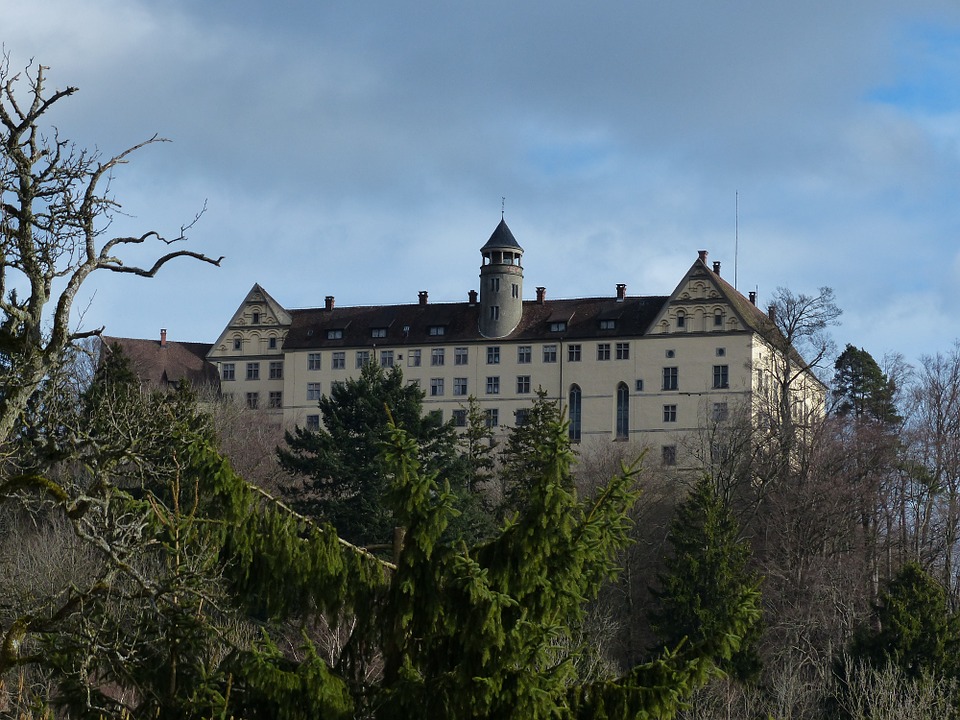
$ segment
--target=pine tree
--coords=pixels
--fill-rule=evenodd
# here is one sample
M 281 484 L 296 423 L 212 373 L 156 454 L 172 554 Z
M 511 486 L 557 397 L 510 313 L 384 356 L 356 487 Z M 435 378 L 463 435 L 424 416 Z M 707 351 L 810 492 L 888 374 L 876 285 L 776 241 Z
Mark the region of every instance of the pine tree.
M 835 370 L 833 395 L 836 402 L 836 414 L 840 416 L 849 416 L 859 421 L 871 421 L 888 425 L 896 425 L 901 419 L 897 412 L 894 400 L 896 389 L 895 383 L 884 374 L 870 353 L 863 349 L 858 349 L 848 344 L 835 362 Z
M 873 624 L 860 629 L 851 645 L 852 658 L 864 660 L 878 668 L 892 662 L 908 677 L 916 680 L 927 674 L 937 678 L 960 678 L 960 618 L 950 610 L 945 589 L 917 563 L 911 562 L 903 566 L 881 594 L 874 611 Z
M 454 450 L 458 439 L 451 425 L 443 423 L 437 414 L 424 414 L 422 408 L 423 392 L 417 385 L 405 383 L 399 367 L 385 370 L 372 362 L 361 369 L 361 375 L 336 385 L 318 401 L 323 424 L 317 431 L 298 427 L 285 435 L 286 447 L 278 450 L 280 463 L 287 471 L 305 477 L 304 487 L 288 494 L 291 504 L 301 513 L 332 523 L 342 537 L 358 544 L 384 544 L 391 538 L 396 521 L 384 501 L 389 479 L 380 459 L 380 446 L 386 438 L 391 417 L 417 440 L 423 460 L 429 468 L 443 471 L 458 487 L 462 484 Z
M 659 588 L 652 590 L 658 606 L 650 613 L 650 620 L 662 646 L 672 648 L 684 642 L 699 643 L 714 636 L 736 616 L 746 599 L 758 590 L 760 579 L 748 567 L 751 554 L 749 545 L 738 537 L 739 529 L 735 519 L 709 479 L 704 478 L 697 483 L 689 497 L 678 506 L 668 536 L 671 552 L 665 563 L 666 570 L 658 575 Z M 750 625 L 739 650 L 731 656 L 715 658 L 721 668 L 742 682 L 756 678 L 762 668 L 756 645 L 762 629 L 759 621 Z

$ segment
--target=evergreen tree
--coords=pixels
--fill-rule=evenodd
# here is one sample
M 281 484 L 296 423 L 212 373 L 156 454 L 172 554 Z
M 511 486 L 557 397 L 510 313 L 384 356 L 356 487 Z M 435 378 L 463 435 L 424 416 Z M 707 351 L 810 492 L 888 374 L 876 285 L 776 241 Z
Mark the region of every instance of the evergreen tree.
M 751 555 L 749 544 L 738 538 L 739 530 L 737 522 L 709 479 L 705 477 L 697 483 L 692 492 L 677 508 L 668 536 L 671 552 L 665 562 L 666 570 L 658 575 L 659 588 L 651 590 L 658 603 L 650 613 L 650 620 L 662 646 L 672 648 L 684 642 L 699 643 L 721 631 L 740 610 L 746 598 L 757 591 L 761 579 L 748 568 Z M 715 658 L 721 668 L 741 681 L 754 680 L 760 673 L 761 663 L 756 646 L 762 632 L 759 620 L 750 625 L 737 652 L 731 656 Z
M 945 589 L 916 562 L 905 564 L 882 593 L 874 610 L 873 625 L 860 629 L 851 646 L 852 659 L 864 660 L 879 668 L 890 662 L 899 668 L 908 678 L 917 679 L 927 674 L 937 678 L 960 678 L 960 619 L 950 610 Z
M 849 344 L 836 360 L 833 395 L 836 405 L 836 413 L 840 416 L 849 416 L 859 421 L 871 421 L 889 425 L 898 424 L 901 419 L 896 410 L 894 400 L 896 388 L 894 382 L 885 375 L 870 353 L 863 349 L 858 349 Z
M 502 491 L 501 516 L 508 516 L 512 513 L 525 509 L 529 501 L 530 483 L 532 479 L 540 476 L 549 466 L 552 460 L 548 453 L 550 447 L 543 442 L 553 426 L 560 422 L 561 415 L 558 401 L 548 399 L 543 389 L 538 389 L 531 406 L 523 410 L 514 426 L 507 429 L 507 437 L 500 454 L 500 464 L 498 469 Z
M 370 362 L 361 371 L 359 376 L 332 387 L 329 395 L 325 395 L 318 401 L 323 423 L 318 431 L 299 427 L 285 434 L 286 446 L 278 450 L 281 467 L 305 478 L 304 488 L 289 495 L 292 506 L 302 513 L 332 523 L 341 537 L 362 545 L 387 543 L 397 522 L 384 501 L 389 478 L 379 456 L 391 418 L 416 438 L 425 467 L 442 472 L 459 488 L 462 484 L 462 466 L 458 466 L 455 449 L 457 442 L 456 434 L 451 425 L 443 423 L 437 414 L 424 414 L 422 408 L 423 392 L 417 385 L 405 383 L 399 367 L 386 370 Z

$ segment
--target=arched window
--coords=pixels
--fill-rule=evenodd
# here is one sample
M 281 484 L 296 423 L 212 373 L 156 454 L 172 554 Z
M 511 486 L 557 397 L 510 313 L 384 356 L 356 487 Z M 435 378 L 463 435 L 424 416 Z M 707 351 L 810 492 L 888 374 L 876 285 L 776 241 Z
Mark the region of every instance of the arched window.
M 572 442 L 579 442 L 581 439 L 582 425 L 582 414 L 581 391 L 580 387 L 575 384 L 571 386 L 569 397 L 569 437 Z
M 626 384 L 620 383 L 617 388 L 616 403 L 616 439 L 620 440 L 624 440 L 628 439 L 629 433 L 629 390 Z

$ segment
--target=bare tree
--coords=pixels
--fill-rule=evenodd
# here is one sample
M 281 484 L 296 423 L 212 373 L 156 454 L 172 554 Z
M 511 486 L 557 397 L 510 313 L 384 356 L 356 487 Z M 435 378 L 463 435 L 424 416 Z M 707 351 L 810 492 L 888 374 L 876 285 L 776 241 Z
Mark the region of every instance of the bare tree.
M 157 243 L 164 247 L 185 240 L 185 234 L 199 218 L 199 214 L 171 239 L 152 229 L 137 235 L 108 237 L 112 218 L 121 206 L 109 189 L 114 172 L 140 148 L 166 140 L 156 135 L 111 157 L 78 148 L 54 128 L 46 129 L 40 124 L 53 106 L 78 91 L 75 87 L 48 91 L 44 66 L 30 64 L 23 73 L 10 73 L 8 55 L 0 63 L 0 242 L 4 254 L 0 266 L 0 352 L 6 356 L 7 377 L 0 403 L 0 438 L 8 438 L 20 414 L 43 382 L 63 361 L 65 351 L 71 343 L 100 331 L 73 332 L 70 327 L 71 311 L 79 289 L 93 272 L 104 271 L 152 277 L 170 261 L 184 256 L 215 265 L 222 261 L 188 249 L 171 250 L 160 255 L 149 268 L 126 264 L 118 252 L 129 246 Z

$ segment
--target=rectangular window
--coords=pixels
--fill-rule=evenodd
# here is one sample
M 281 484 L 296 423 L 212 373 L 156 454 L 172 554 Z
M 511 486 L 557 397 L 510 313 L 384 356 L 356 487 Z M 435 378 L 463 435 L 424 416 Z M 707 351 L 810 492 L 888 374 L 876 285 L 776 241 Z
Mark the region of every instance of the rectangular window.
M 486 394 L 499 394 L 500 390 L 500 380 L 499 376 L 488 376 L 486 379 Z
M 714 326 L 719 327 L 723 325 L 723 319 L 724 317 L 722 311 L 717 311 L 714 315 Z
M 306 429 L 309 431 L 318 431 L 320 426 L 320 418 L 319 414 L 311 414 L 306 416 Z
M 430 326 L 428 329 L 428 334 L 431 336 L 441 336 L 445 335 L 445 326 Z
M 518 346 L 518 356 L 517 360 L 518 364 L 528 364 L 532 362 L 532 346 Z
M 254 311 L 253 313 L 252 311 L 252 325 L 256 325 L 260 324 L 260 314 L 258 311 Z
M 453 396 L 466 396 L 468 393 L 468 379 L 461 377 L 459 378 L 454 378 L 453 391 Z
M 611 355 L 610 352 L 611 348 L 609 343 L 598 343 L 597 348 L 597 361 L 603 361 L 610 360 Z
M 453 422 L 455 427 L 466 427 L 467 423 L 467 411 L 464 409 L 453 410 L 452 416 Z
M 492 292 L 499 292 L 500 288 L 500 278 L 490 278 L 489 283 L 489 287 Z
M 529 414 L 530 412 L 528 408 L 523 408 L 515 411 L 515 423 L 516 427 L 522 427 L 529 423 Z
M 715 365 L 713 368 L 713 387 L 716 389 L 729 387 L 728 365 Z
M 551 322 L 549 325 L 549 332 L 565 332 L 567 327 L 566 321 L 559 321 L 555 322 Z
M 529 394 L 531 391 L 531 379 L 529 375 L 517 376 L 517 394 Z
M 635 382 L 635 388 L 636 392 L 642 392 L 644 389 L 644 383 L 643 379 L 636 379 Z
M 629 359 L 629 352 L 630 348 L 628 342 L 618 342 L 615 347 L 617 360 L 625 360 Z
M 371 338 L 387 338 L 387 328 L 373 328 L 371 331 Z
M 500 346 L 490 346 L 486 348 L 487 364 L 499 364 L 500 360 Z
M 271 361 L 269 364 L 269 379 L 283 379 L 283 361 Z
M 616 320 L 612 319 L 599 320 L 599 329 L 604 330 L 611 330 L 615 329 L 616 325 Z
M 282 391 L 270 391 L 269 396 L 269 408 L 273 409 L 282 408 Z
M 676 446 L 672 445 L 665 446 L 662 446 L 662 464 L 665 466 L 675 466 L 677 463 Z
M 259 380 L 259 371 L 260 367 L 259 362 L 248 362 L 246 365 L 246 380 Z
M 357 350 L 355 357 L 355 368 L 360 369 L 370 362 L 370 351 L 366 350 Z
M 307 358 L 308 362 L 308 370 L 312 371 L 316 371 L 321 369 L 321 353 L 317 352 L 309 353 L 308 354 Z
M 345 351 L 335 351 L 332 355 L 332 369 L 345 369 Z
M 277 338 L 275 337 L 271 337 L 268 341 L 268 348 L 271 349 L 276 349 L 277 347 Z
M 307 400 L 311 401 L 315 401 L 320 399 L 322 395 L 320 382 L 311 382 L 307 384 Z
M 380 354 L 380 363 L 381 367 L 386 368 L 392 368 L 394 365 L 394 351 L 390 350 L 383 350 Z
M 454 365 L 468 365 L 468 348 L 464 347 L 458 347 L 454 349 Z
M 485 418 L 485 426 L 488 428 L 494 428 L 498 426 L 499 422 L 498 409 L 493 408 L 485 410 L 484 414 Z
M 343 339 L 343 329 L 332 329 L 328 330 L 326 335 L 328 340 Z
M 233 339 L 233 350 L 238 351 L 242 350 L 242 339 Z
M 555 363 L 557 360 L 557 345 L 553 344 L 548 345 L 543 345 L 543 363 Z
M 722 422 L 728 420 L 728 405 L 725 401 L 720 403 L 714 403 L 713 408 L 713 421 Z
M 568 362 L 581 362 L 582 348 L 581 344 L 572 344 L 568 346 Z
M 431 351 L 431 366 L 443 366 L 445 361 L 445 352 L 444 348 L 433 348 Z
M 663 422 L 677 422 L 677 405 L 673 404 L 668 404 L 663 406 Z
M 408 367 L 421 367 L 421 349 L 412 349 L 408 351 Z
M 678 367 L 663 367 L 663 377 L 662 390 L 678 390 Z
M 257 409 L 259 404 L 259 393 L 255 392 L 247 392 L 246 395 L 246 400 L 248 408 L 253 409 Z
M 224 381 L 231 381 L 235 380 L 235 363 L 224 363 L 221 368 L 221 379 Z
M 515 298 L 519 298 L 519 288 L 518 284 L 514 283 L 513 282 L 511 291 L 512 293 L 512 297 Z
M 444 396 L 444 378 L 432 378 L 430 382 L 430 396 Z

